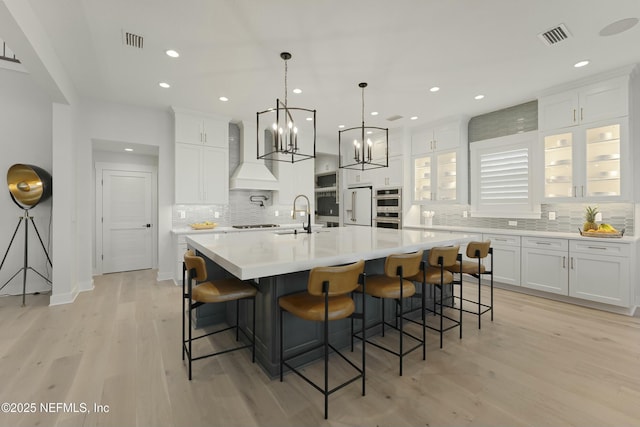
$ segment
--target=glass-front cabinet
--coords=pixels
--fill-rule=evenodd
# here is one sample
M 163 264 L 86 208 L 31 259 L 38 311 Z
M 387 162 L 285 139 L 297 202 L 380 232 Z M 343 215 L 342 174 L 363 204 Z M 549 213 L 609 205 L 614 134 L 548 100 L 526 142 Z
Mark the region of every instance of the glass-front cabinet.
M 626 120 L 585 126 L 541 134 L 544 153 L 544 198 L 549 199 L 564 199 L 623 200 L 631 193 L 626 189 L 625 174 L 626 128 Z
M 414 158 L 414 202 L 437 201 L 450 201 L 452 202 L 457 200 L 457 150 L 453 150 L 420 156 Z

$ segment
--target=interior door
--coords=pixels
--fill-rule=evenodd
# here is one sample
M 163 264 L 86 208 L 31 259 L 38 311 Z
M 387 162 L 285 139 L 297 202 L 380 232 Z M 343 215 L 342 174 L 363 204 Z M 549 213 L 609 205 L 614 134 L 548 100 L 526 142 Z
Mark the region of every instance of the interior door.
M 153 241 L 151 172 L 143 172 L 108 170 L 103 170 L 102 180 L 103 184 L 102 224 L 103 236 L 103 273 L 148 269 L 153 267 Z

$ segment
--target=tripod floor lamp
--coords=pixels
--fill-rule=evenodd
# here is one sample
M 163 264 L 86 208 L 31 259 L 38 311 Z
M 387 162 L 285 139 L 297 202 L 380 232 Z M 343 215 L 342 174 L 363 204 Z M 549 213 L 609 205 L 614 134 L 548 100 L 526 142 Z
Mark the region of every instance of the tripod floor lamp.
M 24 264 L 15 274 L 0 287 L 0 291 L 14 278 L 20 273 L 23 272 L 22 306 L 25 306 L 25 300 L 27 277 L 27 272 L 30 270 L 37 274 L 51 285 L 51 280 L 31 267 L 28 262 L 29 222 L 30 220 L 35 231 L 50 266 L 53 265 L 39 232 L 33 219 L 33 216 L 29 215 L 29 211 L 39 203 L 48 199 L 52 194 L 52 178 L 50 174 L 41 168 L 32 165 L 20 164 L 15 164 L 8 169 L 7 176 L 7 181 L 11 198 L 15 204 L 23 210 L 23 215 L 20 217 L 8 247 L 0 264 L 0 271 L 4 265 L 8 254 L 14 242 L 16 236 L 21 225 L 24 224 Z

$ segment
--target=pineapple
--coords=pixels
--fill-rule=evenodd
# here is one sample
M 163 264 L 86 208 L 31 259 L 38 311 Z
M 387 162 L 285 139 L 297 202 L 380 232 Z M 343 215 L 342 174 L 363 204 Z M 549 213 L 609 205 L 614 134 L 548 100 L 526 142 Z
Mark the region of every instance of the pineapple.
M 589 205 L 586 209 L 585 214 L 585 222 L 583 226 L 583 231 L 587 232 L 591 230 L 598 230 L 598 226 L 595 222 L 595 218 L 597 213 L 598 213 L 598 207 L 591 208 Z

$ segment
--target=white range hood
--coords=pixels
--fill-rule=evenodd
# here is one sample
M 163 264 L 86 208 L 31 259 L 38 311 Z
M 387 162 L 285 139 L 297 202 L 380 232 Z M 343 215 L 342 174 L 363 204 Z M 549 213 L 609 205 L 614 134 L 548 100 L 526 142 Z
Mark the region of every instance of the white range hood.
M 279 188 L 277 180 L 265 165 L 264 160 L 257 159 L 256 137 L 257 131 L 255 125 L 244 122 L 240 122 L 238 125 L 240 129 L 240 164 L 235 170 L 230 179 L 230 190 L 237 190 L 241 189 L 252 190 L 276 190 Z

